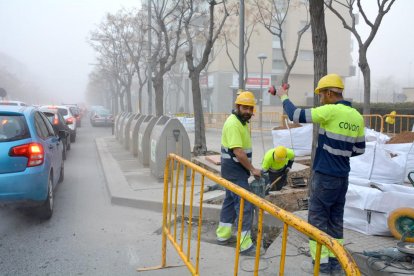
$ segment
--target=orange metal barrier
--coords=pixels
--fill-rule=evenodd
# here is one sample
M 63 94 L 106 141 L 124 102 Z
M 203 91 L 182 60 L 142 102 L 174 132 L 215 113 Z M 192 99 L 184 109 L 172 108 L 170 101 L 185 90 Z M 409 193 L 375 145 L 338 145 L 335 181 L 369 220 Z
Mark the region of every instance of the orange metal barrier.
M 169 240 L 192 275 L 200 275 L 200 265 L 202 225 L 203 221 L 203 201 L 205 178 L 209 179 L 240 196 L 240 209 L 238 221 L 237 241 L 235 250 L 234 275 L 238 275 L 239 263 L 239 251 L 245 201 L 248 201 L 258 208 L 258 226 L 256 248 L 260 248 L 263 230 L 263 217 L 265 212 L 284 223 L 279 268 L 279 275 L 284 275 L 288 232 L 288 227 L 294 228 L 317 242 L 317 250 L 314 271 L 314 275 L 319 275 L 320 260 L 322 245 L 326 246 L 337 258 L 347 275 L 360 275 L 360 271 L 352 257 L 338 241 L 303 220 L 248 191 L 198 166 L 193 163 L 174 154 L 170 154 L 167 159 L 164 174 L 163 220 L 162 227 L 162 253 L 161 266 L 138 269 L 140 271 L 167 268 L 166 257 L 167 238 Z M 194 210 L 198 207 L 198 224 L 197 239 L 192 240 L 192 222 Z M 255 256 L 254 275 L 258 275 L 260 258 L 258 249 Z M 177 230 L 177 219 L 180 214 L 182 218 L 186 217 L 191 222 L 186 226 L 183 219 L 181 220 L 180 231 Z M 196 174 L 200 175 L 200 194 L 195 193 L 195 184 Z M 187 188 L 187 175 L 191 170 L 191 184 Z M 196 206 L 195 200 L 199 200 L 199 206 Z M 191 252 L 195 252 L 195 257 L 191 256 Z
M 384 119 L 381 115 L 377 114 L 365 114 L 361 116 L 363 116 L 365 123 L 365 127 L 372 129 L 378 132 L 383 132 L 384 128 Z

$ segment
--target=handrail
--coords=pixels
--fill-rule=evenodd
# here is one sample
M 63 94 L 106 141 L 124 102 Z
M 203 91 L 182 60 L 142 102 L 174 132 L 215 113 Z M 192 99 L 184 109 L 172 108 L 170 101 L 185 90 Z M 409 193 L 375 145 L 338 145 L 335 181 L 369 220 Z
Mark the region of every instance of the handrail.
M 240 207 L 234 268 L 234 275 L 238 275 L 239 259 L 239 248 L 244 206 L 246 200 L 259 208 L 258 221 L 258 231 L 257 236 L 256 247 L 260 249 L 263 229 L 263 215 L 265 211 L 275 218 L 284 222 L 282 241 L 281 256 L 279 270 L 280 275 L 284 275 L 287 238 L 289 225 L 317 242 L 317 249 L 315 263 L 314 274 L 318 276 L 322 245 L 326 246 L 337 258 L 347 275 L 361 275 L 358 268 L 350 253 L 335 239 L 293 214 L 282 209 L 266 200 L 203 168 L 175 154 L 170 154 L 167 158 L 164 173 L 163 219 L 162 230 L 162 258 L 160 266 L 140 269 L 138 271 L 166 268 L 166 249 L 167 239 L 169 240 L 186 266 L 193 275 L 199 275 L 200 271 L 200 245 L 203 210 L 203 198 L 205 177 L 240 196 Z M 201 184 L 199 196 L 198 229 L 197 238 L 195 263 L 192 262 L 191 253 L 191 222 L 188 226 L 187 249 L 185 252 L 184 243 L 184 224 L 181 220 L 181 232 L 177 241 L 177 216 L 179 208 L 183 219 L 188 212 L 188 219 L 192 222 L 194 207 L 194 184 L 196 171 L 201 175 Z M 187 171 L 191 170 L 190 204 L 186 207 L 187 193 Z M 260 258 L 258 249 L 256 253 L 254 269 L 254 275 L 258 275 Z M 179 207 L 178 200 L 179 193 L 182 198 L 182 203 Z M 179 186 L 179 180 L 182 173 L 183 184 Z M 173 226 L 171 220 L 174 214 Z M 178 193 L 180 188 L 182 188 L 182 192 Z

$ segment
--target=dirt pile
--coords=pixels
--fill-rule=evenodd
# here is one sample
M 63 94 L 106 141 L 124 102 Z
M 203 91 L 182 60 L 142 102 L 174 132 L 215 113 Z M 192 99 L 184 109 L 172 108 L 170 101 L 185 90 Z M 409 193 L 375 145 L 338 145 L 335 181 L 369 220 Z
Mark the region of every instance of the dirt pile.
M 414 132 L 403 132 L 399 134 L 390 139 L 387 143 L 387 144 L 391 144 L 408 143 L 412 143 L 414 140 Z

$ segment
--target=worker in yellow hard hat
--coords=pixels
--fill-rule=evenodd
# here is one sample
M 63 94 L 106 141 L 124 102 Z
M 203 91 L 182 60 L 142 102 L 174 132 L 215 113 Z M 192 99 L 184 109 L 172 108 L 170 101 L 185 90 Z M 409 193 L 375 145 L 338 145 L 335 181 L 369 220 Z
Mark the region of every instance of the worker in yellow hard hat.
M 291 168 L 294 161 L 295 154 L 293 150 L 289 148 L 282 146 L 278 146 L 269 150 L 268 150 L 264 156 L 262 163 L 262 171 L 269 174 L 266 182 L 267 186 L 271 185 L 266 192 L 271 191 L 279 191 L 286 185 L 287 179 L 287 174 Z
M 308 222 L 312 225 L 334 238 L 340 243 L 344 244 L 343 227 L 344 208 L 349 181 L 350 163 L 350 157 L 363 154 L 365 150 L 364 120 L 361 114 L 343 97 L 344 85 L 340 76 L 336 74 L 327 74 L 320 79 L 314 93 L 319 95 L 321 106 L 305 109 L 296 107 L 289 98 L 287 89 L 281 87 L 275 94 L 280 97 L 284 109 L 290 120 L 296 123 L 317 123 L 320 127 L 318 133 L 315 155 L 312 167 L 313 171 L 309 201 Z M 342 272 L 342 267 L 334 254 L 327 247 L 323 246 L 320 252 L 320 272 L 332 275 Z M 312 262 L 304 262 L 302 269 L 307 272 L 313 272 L 313 268 L 317 254 L 318 242 L 311 238 L 309 244 Z
M 235 101 L 235 108 L 232 113 L 226 120 L 223 126 L 221 140 L 221 176 L 227 180 L 251 192 L 251 189 L 247 179 L 252 175 L 261 178 L 261 170 L 256 168 L 252 164 L 252 144 L 248 124 L 253 112 L 254 107 L 257 103 L 253 93 L 248 91 L 242 91 L 237 97 Z M 231 241 L 233 230 L 233 225 L 239 216 L 240 206 L 240 197 L 236 194 L 229 190 L 227 190 L 220 214 L 220 220 L 219 225 L 216 231 L 217 240 L 221 245 Z M 256 256 L 256 249 L 251 237 L 251 231 L 254 206 L 249 201 L 245 201 L 244 205 L 242 229 L 240 244 L 240 255 Z
M 392 111 L 386 118 L 386 120 L 385 118 L 386 123 L 390 124 L 394 124 L 395 123 L 395 119 L 396 111 Z

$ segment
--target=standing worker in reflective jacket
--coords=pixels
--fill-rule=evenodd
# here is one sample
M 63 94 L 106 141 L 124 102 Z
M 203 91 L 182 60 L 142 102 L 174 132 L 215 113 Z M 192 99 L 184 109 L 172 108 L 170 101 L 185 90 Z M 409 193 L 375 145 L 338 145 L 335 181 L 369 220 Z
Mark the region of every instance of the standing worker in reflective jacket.
M 315 93 L 319 95 L 321 106 L 315 108 L 305 109 L 298 108 L 289 100 L 287 90 L 282 87 L 276 93 L 283 103 L 283 107 L 292 122 L 305 123 L 320 123 L 317 147 L 313 165 L 313 175 L 309 203 L 308 222 L 336 239 L 343 245 L 343 217 L 346 193 L 348 186 L 348 179 L 350 168 L 350 157 L 359 155 L 364 153 L 365 149 L 364 120 L 360 113 L 352 107 L 350 102 L 344 100 L 343 95 L 344 86 L 341 77 L 335 74 L 328 74 L 319 80 Z M 335 257 L 326 247 L 322 247 L 320 273 L 341 273 L 341 266 Z M 312 259 L 315 260 L 316 252 L 316 242 L 311 239 L 309 243 Z M 311 264 L 303 264 L 306 266 L 312 268 Z
M 253 110 L 256 103 L 253 93 L 247 91 L 243 91 L 237 97 L 235 103 L 236 107 L 232 114 L 228 117 L 224 124 L 222 131 L 221 144 L 221 176 L 226 179 L 243 188 L 250 191 L 250 187 L 248 183 L 248 179 L 251 173 L 256 177 L 260 177 L 261 171 L 252 165 L 252 149 L 250 133 L 248 127 L 248 122 L 253 114 Z M 216 232 L 218 242 L 223 244 L 230 241 L 232 234 L 232 227 L 239 214 L 240 197 L 236 194 L 226 189 L 225 199 L 222 206 L 219 225 Z M 242 229 L 240 244 L 240 253 L 244 255 L 255 255 L 255 247 L 251 238 L 251 231 L 253 211 L 253 205 L 249 202 L 245 200 Z

